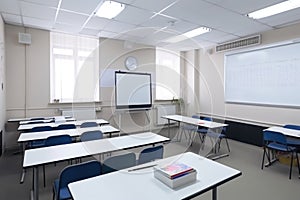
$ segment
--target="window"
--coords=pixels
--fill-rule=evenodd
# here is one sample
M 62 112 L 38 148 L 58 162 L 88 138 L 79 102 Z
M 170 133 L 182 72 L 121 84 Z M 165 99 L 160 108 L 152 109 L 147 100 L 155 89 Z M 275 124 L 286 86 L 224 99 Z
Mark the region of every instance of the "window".
M 99 40 L 96 38 L 91 38 L 60 33 L 50 32 L 50 54 L 51 59 L 50 70 L 50 81 L 51 79 L 50 88 L 50 102 L 88 102 L 99 101 L 99 48 Z
M 180 56 L 179 52 L 175 52 L 159 48 L 157 48 L 156 51 L 156 100 L 167 100 L 178 99 L 180 94 Z

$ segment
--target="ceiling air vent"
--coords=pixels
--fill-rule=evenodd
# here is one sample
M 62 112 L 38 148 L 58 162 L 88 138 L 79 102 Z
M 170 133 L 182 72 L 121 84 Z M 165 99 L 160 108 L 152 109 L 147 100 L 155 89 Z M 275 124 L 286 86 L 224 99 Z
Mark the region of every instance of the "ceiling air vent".
M 216 52 L 220 52 L 230 50 L 239 48 L 252 46 L 257 45 L 261 43 L 261 37 L 260 35 L 257 35 L 253 36 L 237 40 L 222 44 L 216 46 Z

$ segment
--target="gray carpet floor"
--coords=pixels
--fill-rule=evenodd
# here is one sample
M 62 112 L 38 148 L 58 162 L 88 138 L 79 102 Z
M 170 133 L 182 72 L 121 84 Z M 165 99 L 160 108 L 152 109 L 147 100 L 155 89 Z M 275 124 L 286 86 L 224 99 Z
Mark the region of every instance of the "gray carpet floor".
M 221 158 L 216 161 L 242 171 L 242 176 L 222 185 L 218 189 L 218 200 L 232 200 L 239 199 L 244 200 L 263 199 L 267 200 L 300 199 L 300 193 L 298 190 L 300 185 L 300 181 L 297 167 L 294 167 L 291 180 L 288 179 L 289 166 L 278 162 L 268 168 L 260 169 L 263 151 L 261 147 L 250 145 L 236 141 L 228 140 L 231 150 L 228 157 Z M 22 154 L 13 154 L 13 151 L 6 151 L 0 158 L 0 199 L 3 200 L 9 199 L 24 200 L 30 199 L 30 190 L 32 186 L 32 170 L 28 168 L 26 175 L 24 184 L 19 183 L 22 170 Z M 208 139 L 205 144 L 204 148 L 200 148 L 199 137 L 195 137 L 192 146 L 188 141 L 184 134 L 180 142 L 174 142 L 177 138 L 175 134 L 172 142 L 165 145 L 164 157 L 166 157 L 187 151 L 191 151 L 204 156 L 209 153 L 211 144 Z M 40 200 L 48 200 L 52 199 L 52 186 L 53 180 L 57 178 L 59 173 L 68 163 L 66 162 L 60 162 L 55 166 L 52 164 L 46 166 L 46 187 L 43 187 L 42 170 L 40 170 Z M 211 192 L 208 192 L 194 199 L 199 200 L 207 200 L 211 199 Z M 227 153 L 227 149 L 224 141 L 221 145 L 220 153 Z M 159 134 L 167 135 L 167 130 L 161 130 Z M 141 148 L 132 150 L 136 153 L 140 152 Z M 176 129 L 172 129 L 172 134 L 176 133 Z M 200 173 L 208 173 L 206 172 L 197 172 Z M 92 158 L 84 158 L 87 160 Z

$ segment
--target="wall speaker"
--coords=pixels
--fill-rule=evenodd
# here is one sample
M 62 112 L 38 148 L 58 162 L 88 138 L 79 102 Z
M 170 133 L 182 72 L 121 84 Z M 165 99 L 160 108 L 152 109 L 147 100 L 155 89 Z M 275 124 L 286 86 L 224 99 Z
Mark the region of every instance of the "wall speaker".
M 27 33 L 19 33 L 18 42 L 21 44 L 31 44 L 31 34 Z

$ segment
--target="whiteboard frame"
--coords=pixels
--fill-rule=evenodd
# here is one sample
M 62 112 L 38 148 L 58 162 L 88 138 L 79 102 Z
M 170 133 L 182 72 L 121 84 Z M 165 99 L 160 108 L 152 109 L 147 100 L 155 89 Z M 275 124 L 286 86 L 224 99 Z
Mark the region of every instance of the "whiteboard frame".
M 236 50 L 232 52 L 230 52 L 224 53 L 224 92 L 224 102 L 228 104 L 245 105 L 249 105 L 260 106 L 269 107 L 288 108 L 300 108 L 300 104 L 298 105 L 286 105 L 282 104 L 266 103 L 253 102 L 249 101 L 250 102 L 242 101 L 236 101 L 226 100 L 226 90 L 225 92 L 226 86 L 226 66 L 227 56 L 246 53 L 251 52 L 258 51 L 266 49 L 275 48 L 290 45 L 296 44 L 300 44 L 300 38 L 296 38 L 292 40 L 288 40 L 274 43 L 271 44 L 261 45 L 258 47 L 253 47 L 243 50 Z
M 151 73 L 140 72 L 136 72 L 120 71 L 115 71 L 115 104 L 116 110 L 148 110 L 152 108 L 153 101 L 152 94 L 152 80 Z M 148 104 L 134 104 L 122 105 L 118 105 L 117 100 L 118 96 L 117 95 L 117 74 L 125 74 L 138 75 L 149 76 L 150 80 L 150 84 L 149 82 L 150 88 L 150 103 Z

